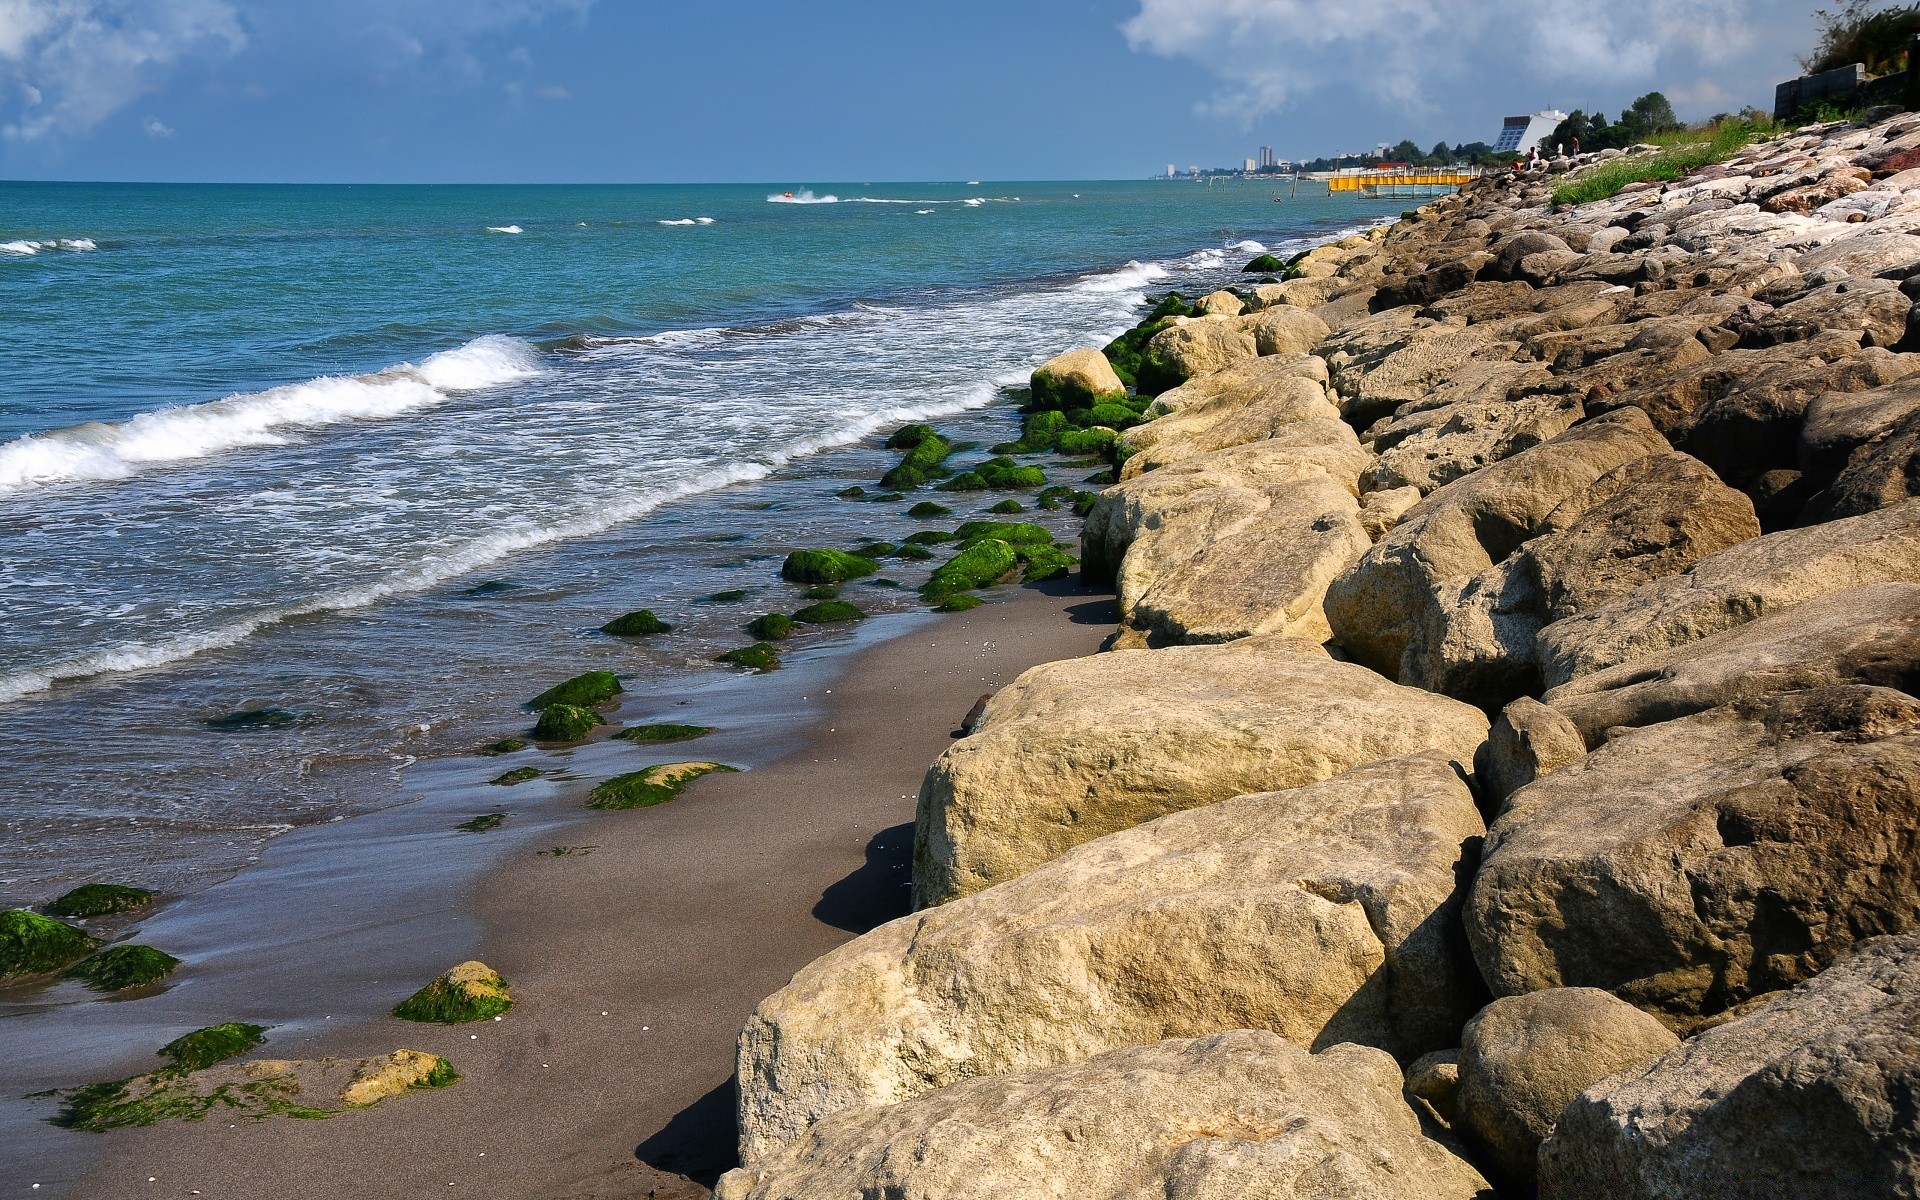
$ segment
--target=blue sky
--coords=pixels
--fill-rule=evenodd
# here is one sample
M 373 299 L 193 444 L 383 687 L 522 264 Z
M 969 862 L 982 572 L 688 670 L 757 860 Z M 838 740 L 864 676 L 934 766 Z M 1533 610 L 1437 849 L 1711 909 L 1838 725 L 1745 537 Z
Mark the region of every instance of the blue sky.
M 0 178 L 249 181 L 678 182 L 1139 177 L 1172 163 L 1235 164 L 1268 143 L 1286 157 L 1338 152 L 1386 141 L 1493 140 L 1502 115 L 1550 105 L 1616 110 L 1649 88 L 1665 89 L 1685 118 L 1769 103 L 1813 38 L 1812 4 L 1777 0 L 1190 0 L 788 0 L 0 0 Z

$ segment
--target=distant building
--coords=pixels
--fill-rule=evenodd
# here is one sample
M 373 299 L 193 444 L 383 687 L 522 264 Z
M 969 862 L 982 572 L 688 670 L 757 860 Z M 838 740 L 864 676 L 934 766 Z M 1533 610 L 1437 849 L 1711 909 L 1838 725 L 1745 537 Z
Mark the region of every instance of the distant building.
M 1523 155 L 1540 144 L 1559 124 L 1567 119 L 1567 114 L 1556 109 L 1548 109 L 1529 115 L 1505 117 L 1502 130 L 1493 148 L 1495 153 Z
M 1175 164 L 1169 163 L 1166 168 L 1166 177 L 1171 180 L 1177 176 L 1177 170 Z
M 1259 147 L 1259 157 L 1258 168 L 1262 170 L 1271 170 L 1277 167 L 1276 153 L 1273 147 L 1267 146 Z
M 1253 158 L 1246 158 L 1244 161 L 1244 171 L 1248 174 L 1253 174 L 1259 170 L 1260 164 Z

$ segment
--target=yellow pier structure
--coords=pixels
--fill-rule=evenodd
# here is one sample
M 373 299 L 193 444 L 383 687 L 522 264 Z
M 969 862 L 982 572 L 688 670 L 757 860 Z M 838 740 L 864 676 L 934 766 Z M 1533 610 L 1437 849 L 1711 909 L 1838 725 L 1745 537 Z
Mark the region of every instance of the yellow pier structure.
M 1415 196 L 1439 194 L 1455 190 L 1479 178 L 1480 170 L 1470 168 L 1431 168 L 1386 167 L 1366 169 L 1353 169 L 1337 172 L 1326 178 L 1329 194 L 1352 193 L 1375 196 Z

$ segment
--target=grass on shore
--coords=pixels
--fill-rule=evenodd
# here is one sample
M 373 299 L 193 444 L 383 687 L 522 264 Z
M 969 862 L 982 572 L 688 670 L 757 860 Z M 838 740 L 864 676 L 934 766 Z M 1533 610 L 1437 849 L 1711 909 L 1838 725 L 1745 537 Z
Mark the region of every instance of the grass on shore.
M 1554 189 L 1553 200 L 1556 205 L 1578 205 L 1608 199 L 1635 182 L 1676 180 L 1706 165 L 1727 160 L 1752 143 L 1783 131 L 1771 121 L 1729 120 L 1713 126 L 1656 136 L 1651 143 L 1660 146 L 1659 151 L 1615 159 L 1574 173 Z

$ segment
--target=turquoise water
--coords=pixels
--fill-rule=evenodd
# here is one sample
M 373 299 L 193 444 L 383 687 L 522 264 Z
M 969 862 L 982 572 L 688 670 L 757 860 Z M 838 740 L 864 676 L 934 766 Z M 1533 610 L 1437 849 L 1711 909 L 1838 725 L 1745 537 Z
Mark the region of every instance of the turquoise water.
M 772 578 L 784 547 L 903 535 L 900 513 L 835 500 L 812 476 L 871 485 L 887 461 L 872 435 L 926 417 L 989 445 L 1013 425 L 1004 390 L 1053 353 L 1106 340 L 1132 323 L 1149 291 L 1219 287 L 1259 248 L 1294 248 L 1389 214 L 1392 203 L 1318 198 L 1277 203 L 1259 184 L 1134 183 L 828 184 L 769 187 L 271 187 L 0 184 L 0 705 L 0 899 L 34 899 L 54 881 L 143 863 L 142 875 L 187 885 L 196 870 L 243 859 L 268 834 L 364 804 L 365 784 L 340 781 L 339 763 L 393 764 L 472 746 L 488 722 L 514 721 L 522 678 L 587 662 L 631 673 L 700 669 L 751 614 L 691 604 L 704 591 Z M 686 639 L 648 650 L 594 634 L 610 605 L 675 611 Z M 212 732 L 207 719 L 260 704 L 297 712 L 299 724 L 255 740 Z M 874 608 L 910 606 L 915 567 L 902 567 L 900 594 L 874 595 Z

